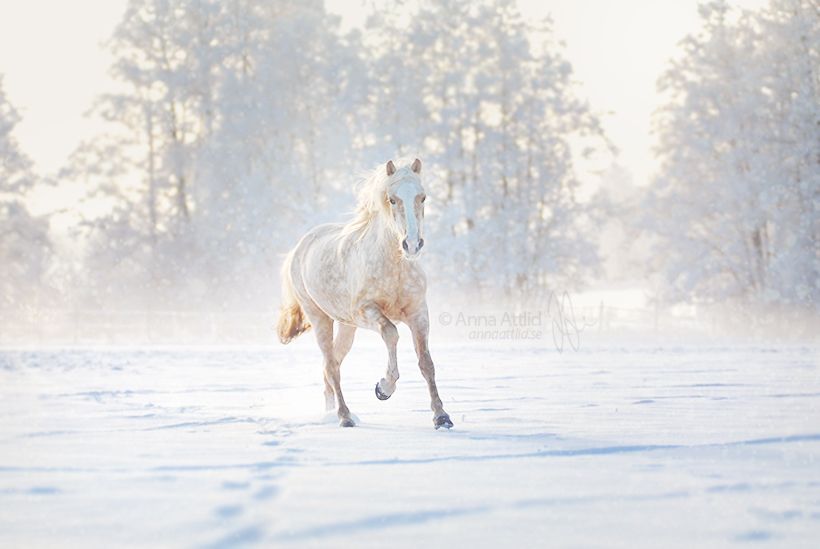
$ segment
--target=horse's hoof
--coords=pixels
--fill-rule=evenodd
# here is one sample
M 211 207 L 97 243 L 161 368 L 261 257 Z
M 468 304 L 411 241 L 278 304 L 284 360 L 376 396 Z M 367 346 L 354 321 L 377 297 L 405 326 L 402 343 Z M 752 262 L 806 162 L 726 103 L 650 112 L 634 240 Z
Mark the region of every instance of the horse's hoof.
M 342 418 L 340 421 L 340 427 L 355 427 L 355 422 L 350 418 Z
M 443 414 L 443 415 L 435 417 L 433 421 L 436 430 L 442 427 L 449 429 L 453 427 L 453 423 L 447 414 Z
M 389 399 L 391 395 L 387 395 L 382 392 L 379 385 L 378 381 L 375 387 L 375 393 L 378 399 L 383 401 Z

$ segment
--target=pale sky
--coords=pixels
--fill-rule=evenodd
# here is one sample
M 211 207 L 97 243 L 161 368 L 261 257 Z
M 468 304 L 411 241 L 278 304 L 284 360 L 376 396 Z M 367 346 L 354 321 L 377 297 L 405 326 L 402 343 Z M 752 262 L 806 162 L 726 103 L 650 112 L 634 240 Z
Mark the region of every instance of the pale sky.
M 111 60 L 103 45 L 110 36 L 125 8 L 126 0 L 75 0 L 68 2 L 57 0 L 0 0 L 0 70 L 9 99 L 21 112 L 23 119 L 17 130 L 17 137 L 25 151 L 32 157 L 40 173 L 55 173 L 80 141 L 94 135 L 95 127 L 84 116 L 98 94 L 111 88 L 112 84 L 106 73 Z M 631 171 L 636 183 L 643 184 L 654 168 L 649 131 L 650 114 L 658 104 L 655 83 L 668 58 L 675 53 L 677 41 L 697 28 L 697 1 L 691 0 L 518 0 L 525 16 L 538 17 L 551 13 L 557 35 L 566 45 L 566 54 L 573 66 L 583 94 L 596 112 L 606 113 L 603 119 L 605 131 L 620 150 L 619 162 Z M 360 19 L 361 0 L 326 0 L 328 10 L 344 15 L 346 23 L 355 25 Z M 758 8 L 765 0 L 746 0 L 742 4 Z

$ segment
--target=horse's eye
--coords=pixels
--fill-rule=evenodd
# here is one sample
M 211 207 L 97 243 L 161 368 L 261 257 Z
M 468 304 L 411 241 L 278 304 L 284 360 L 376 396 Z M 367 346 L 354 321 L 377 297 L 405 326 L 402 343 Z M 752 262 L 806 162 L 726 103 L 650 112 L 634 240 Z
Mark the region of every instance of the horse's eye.
M 396 203 L 396 202 L 394 198 L 390 198 L 389 201 L 391 205 L 395 205 Z
M 421 202 L 424 203 L 426 200 L 426 196 L 424 196 L 421 198 Z

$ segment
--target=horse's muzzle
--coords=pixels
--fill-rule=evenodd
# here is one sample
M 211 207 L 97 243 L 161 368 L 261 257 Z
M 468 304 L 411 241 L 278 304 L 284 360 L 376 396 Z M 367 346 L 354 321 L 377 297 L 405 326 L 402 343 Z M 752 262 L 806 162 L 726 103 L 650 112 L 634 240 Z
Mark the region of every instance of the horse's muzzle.
M 402 247 L 404 251 L 407 256 L 412 257 L 417 256 L 424 245 L 424 240 L 425 239 L 421 238 L 414 242 L 408 242 L 408 238 L 404 238 L 402 242 Z

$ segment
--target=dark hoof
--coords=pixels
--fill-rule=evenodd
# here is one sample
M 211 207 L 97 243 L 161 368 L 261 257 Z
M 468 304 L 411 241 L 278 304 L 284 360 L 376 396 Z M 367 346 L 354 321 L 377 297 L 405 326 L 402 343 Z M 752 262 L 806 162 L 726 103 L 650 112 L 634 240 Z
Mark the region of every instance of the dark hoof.
M 449 429 L 453 427 L 453 424 L 448 415 L 444 414 L 445 415 L 439 416 L 434 418 L 434 425 L 436 430 L 442 427 Z
M 355 427 L 355 422 L 350 418 L 342 418 L 340 421 L 340 427 Z
M 383 401 L 389 399 L 391 395 L 386 395 L 381 391 L 378 381 L 375 387 L 375 393 L 378 399 Z

